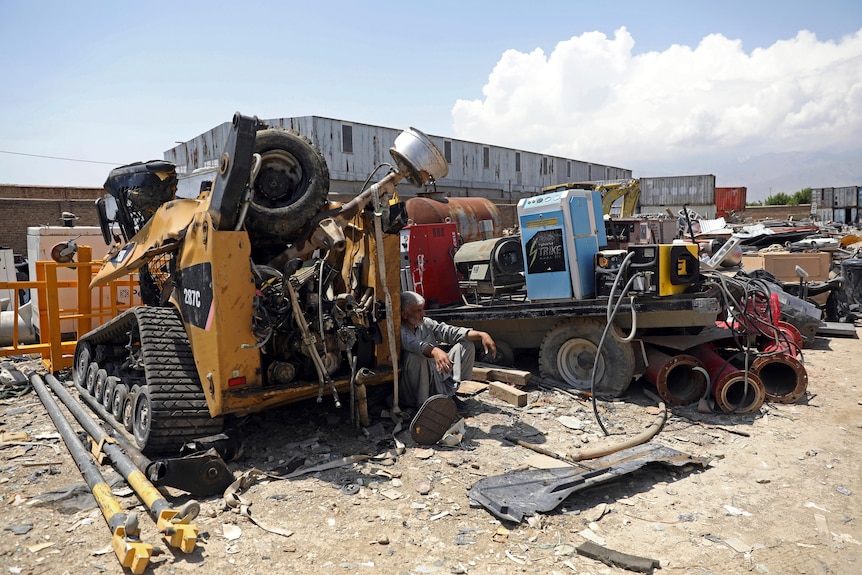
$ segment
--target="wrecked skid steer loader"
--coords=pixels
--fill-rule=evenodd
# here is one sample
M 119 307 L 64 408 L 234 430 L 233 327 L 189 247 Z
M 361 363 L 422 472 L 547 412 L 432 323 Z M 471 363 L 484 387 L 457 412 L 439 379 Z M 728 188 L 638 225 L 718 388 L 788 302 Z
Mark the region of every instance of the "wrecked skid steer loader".
M 143 303 L 79 338 L 74 357 L 73 378 L 80 393 L 88 394 L 129 431 L 145 454 L 174 451 L 191 440 L 221 432 L 227 418 L 241 416 L 328 393 L 340 407 L 339 391 L 350 390 L 360 369 L 369 367 L 376 375 L 363 378 L 366 385 L 397 380 L 397 370 L 392 371 L 397 317 L 388 294 L 399 289 L 397 273 L 385 279 L 386 260 L 397 266 L 398 236 L 383 234 L 388 202 L 379 203 L 403 177 L 418 187 L 447 174 L 447 165 L 440 152 L 423 133 L 411 128 L 397 137 L 391 152 L 398 168 L 345 204 L 328 203 L 329 179 L 326 161 L 307 139 L 290 131 L 268 128 L 258 118 L 235 114 L 213 184 L 196 199 L 175 199 L 176 175 L 173 163 L 158 161 L 133 164 L 112 170 L 97 208 L 104 239 L 113 246 L 91 288 L 137 269 Z

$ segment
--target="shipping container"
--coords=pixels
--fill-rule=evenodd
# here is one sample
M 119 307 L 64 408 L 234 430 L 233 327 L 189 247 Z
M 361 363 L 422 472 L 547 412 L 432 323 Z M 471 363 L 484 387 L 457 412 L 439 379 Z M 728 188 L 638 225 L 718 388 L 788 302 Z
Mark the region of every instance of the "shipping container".
M 833 216 L 832 220 L 837 223 L 841 223 L 841 224 L 845 223 L 845 209 L 841 208 L 834 208 L 833 211 Z
M 812 188 L 812 203 L 817 205 L 818 209 L 833 208 L 833 192 L 834 188 L 828 187 L 830 188 Z
M 723 216 L 730 212 L 739 212 L 744 210 L 746 205 L 747 191 L 747 187 L 715 187 L 715 203 L 718 215 Z
M 857 187 L 857 206 L 862 207 L 862 186 L 858 186 L 860 187 Z
M 833 214 L 833 208 L 819 208 L 815 215 L 815 220 L 821 222 L 828 222 L 832 220 Z
M 833 196 L 834 208 L 840 208 L 853 207 L 857 206 L 858 198 L 857 196 L 858 190 L 856 186 L 847 186 L 841 187 L 834 188 Z
M 654 177 L 640 178 L 640 205 L 645 206 L 681 206 L 685 204 L 703 206 L 710 205 L 715 207 L 715 175 L 694 175 L 688 176 Z

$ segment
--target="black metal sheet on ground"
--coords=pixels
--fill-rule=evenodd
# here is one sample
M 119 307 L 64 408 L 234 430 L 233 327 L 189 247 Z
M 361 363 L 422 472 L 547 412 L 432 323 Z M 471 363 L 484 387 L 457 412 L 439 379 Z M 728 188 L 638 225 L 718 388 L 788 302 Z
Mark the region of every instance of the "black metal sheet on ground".
M 553 510 L 574 492 L 630 473 L 650 463 L 657 462 L 677 467 L 689 464 L 705 465 L 707 460 L 688 455 L 666 446 L 652 443 L 646 443 L 589 461 L 589 466 L 580 461 L 578 467 L 564 468 L 519 470 L 506 474 L 484 478 L 472 486 L 468 492 L 468 497 L 484 507 L 500 519 L 520 523 L 525 516 Z
M 817 335 L 826 336 L 843 337 L 858 338 L 855 323 L 830 322 L 824 322 L 817 328 Z

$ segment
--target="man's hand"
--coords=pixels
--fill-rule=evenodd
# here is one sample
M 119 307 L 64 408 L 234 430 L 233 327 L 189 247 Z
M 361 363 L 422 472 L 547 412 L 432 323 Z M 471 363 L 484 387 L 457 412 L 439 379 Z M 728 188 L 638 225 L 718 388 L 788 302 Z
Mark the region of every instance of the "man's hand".
M 448 374 L 452 372 L 453 364 L 450 358 L 446 352 L 440 348 L 435 347 L 431 349 L 431 355 L 435 362 L 437 371 L 443 374 Z
M 491 354 L 491 357 L 496 358 L 497 356 L 497 348 L 495 343 L 491 336 L 486 332 L 480 332 L 480 340 L 486 355 Z
M 470 341 L 477 341 L 481 342 L 485 355 L 494 354 L 490 357 L 497 358 L 497 349 L 496 344 L 488 332 L 470 329 L 465 338 Z

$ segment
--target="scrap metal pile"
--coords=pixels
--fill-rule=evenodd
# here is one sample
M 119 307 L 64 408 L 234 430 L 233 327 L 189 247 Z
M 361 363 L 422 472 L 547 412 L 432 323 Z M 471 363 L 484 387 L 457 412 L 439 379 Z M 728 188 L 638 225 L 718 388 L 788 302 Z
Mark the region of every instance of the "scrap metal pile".
M 765 402 L 794 403 L 804 395 L 808 382 L 808 376 L 802 361 L 803 335 L 797 327 L 782 318 L 782 298 L 789 302 L 791 297 L 769 282 L 739 274 L 734 277 L 711 271 L 703 274 L 720 291 L 724 309 L 714 328 L 708 328 L 696 336 L 680 338 L 651 337 L 646 347 L 649 364 L 645 374 L 646 379 L 655 386 L 660 396 L 671 405 L 688 405 L 698 402 L 700 409 L 712 411 L 712 405 L 722 412 L 744 414 L 757 412 Z

